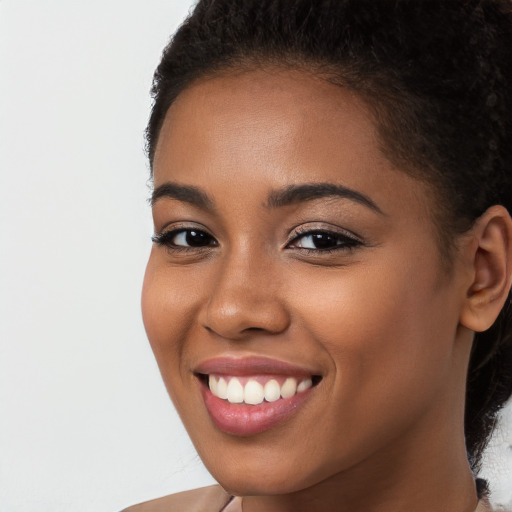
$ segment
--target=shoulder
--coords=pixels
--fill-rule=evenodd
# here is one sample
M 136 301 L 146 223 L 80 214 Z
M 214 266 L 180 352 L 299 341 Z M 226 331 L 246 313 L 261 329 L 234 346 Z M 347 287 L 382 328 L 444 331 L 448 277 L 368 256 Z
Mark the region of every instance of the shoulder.
M 166 496 L 126 508 L 121 512 L 220 512 L 229 501 L 231 497 L 218 485 L 205 487 L 182 492 Z

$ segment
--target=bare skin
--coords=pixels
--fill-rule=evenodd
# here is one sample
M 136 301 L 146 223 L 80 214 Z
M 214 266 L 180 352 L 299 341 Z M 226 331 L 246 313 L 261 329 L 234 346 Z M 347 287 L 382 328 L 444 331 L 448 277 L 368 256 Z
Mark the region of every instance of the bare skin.
M 477 503 L 474 481 L 466 457 L 463 428 L 465 378 L 474 330 L 485 330 L 498 314 L 510 284 L 512 224 L 505 209 L 496 206 L 481 219 L 472 232 L 460 238 L 449 270 L 441 257 L 432 216 L 434 195 L 425 185 L 397 169 L 381 154 L 374 124 L 363 102 L 353 93 L 302 72 L 281 70 L 254 71 L 224 75 L 192 84 L 171 106 L 160 135 L 154 162 L 155 197 L 153 213 L 156 234 L 172 233 L 154 245 L 146 272 L 142 303 L 145 327 L 169 393 L 206 467 L 228 492 L 243 496 L 243 512 L 327 511 L 374 512 L 473 512 Z M 294 414 L 268 429 L 252 435 L 232 435 L 213 423 L 201 393 L 196 369 L 203 361 L 222 356 L 236 360 L 249 356 L 262 356 L 305 368 L 322 378 Z M 350 194 L 327 193 L 328 187 L 314 189 L 318 197 L 297 194 L 284 200 L 287 187 L 326 183 L 351 190 Z M 190 186 L 201 193 L 190 196 Z

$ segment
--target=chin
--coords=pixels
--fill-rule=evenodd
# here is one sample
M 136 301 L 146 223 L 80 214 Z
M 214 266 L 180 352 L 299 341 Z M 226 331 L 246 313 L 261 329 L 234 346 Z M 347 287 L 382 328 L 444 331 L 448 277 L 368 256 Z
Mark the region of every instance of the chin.
M 338 471 L 323 465 L 316 467 L 310 456 L 293 453 L 286 454 L 286 450 L 272 449 L 265 451 L 260 446 L 252 456 L 246 452 L 242 454 L 238 451 L 223 451 L 224 455 L 213 458 L 211 453 L 202 458 L 207 468 L 218 483 L 230 494 L 240 496 L 266 496 L 286 494 L 291 494 L 314 486 Z M 304 463 L 309 459 L 310 464 Z

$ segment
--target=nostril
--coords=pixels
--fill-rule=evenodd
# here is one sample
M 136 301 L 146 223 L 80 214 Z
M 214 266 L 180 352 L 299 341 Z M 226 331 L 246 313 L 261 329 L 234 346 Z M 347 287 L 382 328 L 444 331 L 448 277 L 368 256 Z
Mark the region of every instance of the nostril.
M 210 333 L 214 333 L 226 339 L 241 340 L 252 334 L 260 335 L 264 333 L 273 334 L 281 333 L 286 330 L 290 322 L 290 316 L 285 304 L 280 298 L 278 294 L 271 291 L 264 286 L 250 286 L 244 281 L 241 285 L 238 271 L 227 269 L 227 275 L 219 277 L 219 281 L 212 294 L 204 303 L 199 314 L 199 321 Z

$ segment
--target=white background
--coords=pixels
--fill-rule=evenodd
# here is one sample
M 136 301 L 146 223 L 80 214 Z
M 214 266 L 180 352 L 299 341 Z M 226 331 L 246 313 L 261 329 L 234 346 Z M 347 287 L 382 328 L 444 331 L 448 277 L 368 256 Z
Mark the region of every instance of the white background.
M 151 230 L 147 165 L 143 152 L 143 133 L 150 107 L 149 92 L 152 74 L 164 44 L 192 5 L 190 0 L 0 0 L 0 437 L 0 511 L 5 512 L 114 512 L 125 506 L 168 493 L 213 482 L 200 463 L 168 399 L 147 342 L 141 320 L 139 298 L 145 263 L 149 252 Z M 498 501 L 512 501 L 512 435 L 505 429 L 496 439 L 492 466 L 498 475 L 495 496 Z

